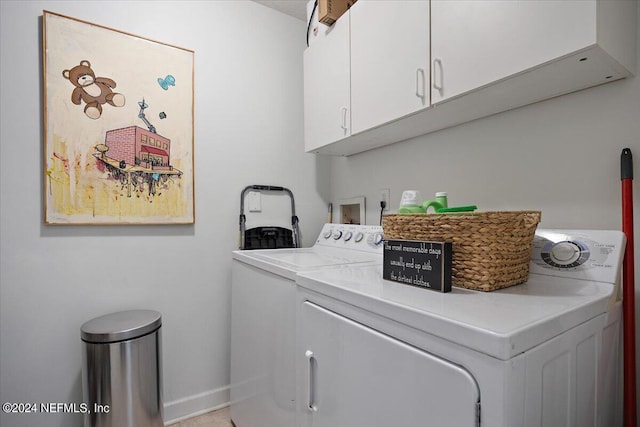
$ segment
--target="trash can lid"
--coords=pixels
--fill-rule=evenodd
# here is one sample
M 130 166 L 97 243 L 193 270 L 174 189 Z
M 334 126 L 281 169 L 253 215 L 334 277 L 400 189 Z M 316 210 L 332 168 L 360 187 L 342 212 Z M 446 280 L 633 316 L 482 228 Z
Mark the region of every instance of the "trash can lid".
M 128 340 L 146 335 L 160 328 L 161 324 L 161 313 L 151 310 L 132 310 L 114 313 L 95 318 L 84 323 L 81 328 L 81 335 L 83 341 L 95 343 L 108 343 Z

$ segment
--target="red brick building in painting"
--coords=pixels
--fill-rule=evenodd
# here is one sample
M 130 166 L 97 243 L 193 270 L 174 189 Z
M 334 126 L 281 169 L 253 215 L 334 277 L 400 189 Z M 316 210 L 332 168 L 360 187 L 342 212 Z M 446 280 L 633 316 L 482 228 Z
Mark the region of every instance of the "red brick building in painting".
M 132 126 L 124 128 L 106 131 L 105 144 L 108 148 L 107 156 L 121 163 L 123 162 L 129 165 L 135 165 L 143 168 L 155 170 L 171 170 L 170 159 L 170 140 L 148 130 L 136 126 Z

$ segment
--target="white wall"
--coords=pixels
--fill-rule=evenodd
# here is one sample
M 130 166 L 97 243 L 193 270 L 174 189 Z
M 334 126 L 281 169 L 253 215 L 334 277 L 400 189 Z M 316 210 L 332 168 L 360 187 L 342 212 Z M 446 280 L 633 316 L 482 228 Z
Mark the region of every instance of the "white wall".
M 229 366 L 229 292 L 231 251 L 238 245 L 239 192 L 248 184 L 269 184 L 290 187 L 296 196 L 304 244 L 310 245 L 325 221 L 329 191 L 328 160 L 303 153 L 302 69 L 305 23 L 249 1 L 164 2 L 60 1 L 0 1 L 1 80 L 0 129 L 1 192 L 0 353 L 0 402 L 82 402 L 80 324 L 96 316 L 125 309 L 146 308 L 159 310 L 163 316 L 164 393 L 167 421 L 228 402 Z M 42 130 L 41 17 L 43 9 L 194 50 L 195 56 L 195 182 L 196 223 L 192 226 L 45 226 L 42 221 L 43 139 Z M 0 426 L 80 426 L 82 417 L 72 414 L 16 415 L 0 414 Z M 115 258 L 121 269 L 105 273 L 98 268 L 102 259 Z M 267 224 L 283 219 L 266 211 L 254 220 Z M 140 269 L 141 254 L 153 268 Z
M 336 213 L 339 199 L 367 196 L 367 223 L 378 223 L 377 188 L 391 188 L 391 209 L 396 209 L 403 189 L 419 189 L 426 197 L 436 191 L 448 191 L 451 205 L 476 203 L 482 209 L 542 209 L 544 227 L 620 228 L 620 151 L 629 146 L 640 163 L 640 80 L 634 78 L 605 85 L 346 158 L 330 158 L 302 154 L 302 55 L 306 24 L 248 1 L 170 2 L 55 1 L 5 1 L 0 1 L 0 238 L 0 402 L 81 402 L 79 325 L 93 317 L 117 310 L 142 307 L 162 311 L 163 317 L 165 399 L 168 420 L 226 403 L 228 399 L 230 251 L 236 248 L 239 194 L 244 185 L 262 183 L 288 186 L 295 192 L 305 245 L 311 244 L 326 216 L 326 202 L 333 201 Z M 196 50 L 195 153 L 196 222 L 195 226 L 43 226 L 42 221 L 42 145 L 40 17 L 44 9 Z M 82 418 L 69 414 L 39 415 L 0 415 L 0 426 L 78 426 Z M 100 274 L 95 268 L 104 257 L 116 257 L 123 269 L 113 274 Z M 155 268 L 141 272 L 137 260 L 140 253 L 151 254 Z M 640 212 L 639 173 L 635 173 L 635 210 Z M 281 220 L 264 214 L 263 223 Z
M 476 204 L 481 210 L 515 210 L 530 209 L 543 211 L 540 227 L 553 228 L 621 229 L 621 201 L 620 156 L 623 148 L 629 147 L 634 155 L 635 177 L 634 181 L 636 301 L 636 311 L 640 314 L 640 264 L 638 254 L 640 250 L 640 123 L 640 78 L 635 77 L 578 92 L 360 154 L 333 160 L 331 174 L 332 202 L 336 205 L 340 199 L 363 195 L 367 201 L 367 224 L 377 224 L 379 219 L 378 189 L 387 188 L 391 190 L 391 211 L 397 211 L 403 189 L 420 190 L 424 199 L 432 199 L 436 191 L 448 191 L 449 206 Z M 636 324 L 640 323 L 640 315 L 636 314 Z M 640 51 L 637 69 L 640 74 Z M 640 367 L 640 353 L 637 349 L 638 363 Z M 640 50 L 640 34 L 636 48 Z M 640 328 L 636 326 L 636 332 L 640 338 Z

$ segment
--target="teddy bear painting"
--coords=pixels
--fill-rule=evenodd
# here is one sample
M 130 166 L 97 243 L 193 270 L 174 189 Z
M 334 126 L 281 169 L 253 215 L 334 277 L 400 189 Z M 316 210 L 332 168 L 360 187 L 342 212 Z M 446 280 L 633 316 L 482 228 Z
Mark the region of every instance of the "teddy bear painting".
M 102 113 L 102 105 L 109 104 L 115 107 L 121 107 L 125 105 L 125 96 L 112 90 L 116 87 L 116 82 L 112 79 L 105 77 L 96 77 L 89 60 L 82 60 L 80 64 L 70 69 L 65 69 L 62 73 L 63 77 L 69 80 L 75 87 L 71 95 L 71 101 L 76 105 L 81 105 L 82 101 L 86 104 L 83 112 L 91 119 L 97 119 L 101 117 Z

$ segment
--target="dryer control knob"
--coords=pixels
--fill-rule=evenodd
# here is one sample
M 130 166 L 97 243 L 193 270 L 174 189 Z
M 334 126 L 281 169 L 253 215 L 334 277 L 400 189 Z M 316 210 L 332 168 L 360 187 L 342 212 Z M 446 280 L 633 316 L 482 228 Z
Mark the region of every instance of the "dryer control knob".
M 375 246 L 379 246 L 383 241 L 383 234 L 381 233 L 376 233 L 373 241 Z
M 333 235 L 334 240 L 339 240 L 342 236 L 343 232 L 341 231 L 336 231 Z
M 350 232 L 346 232 L 344 236 L 344 241 L 348 241 L 353 237 L 353 233 L 349 231 Z
M 332 235 L 332 230 L 330 230 L 326 232 L 323 235 L 323 236 L 325 239 L 329 239 Z
M 364 236 L 365 235 L 361 232 L 357 232 L 356 236 L 355 237 L 355 242 L 357 243 L 363 240 Z

